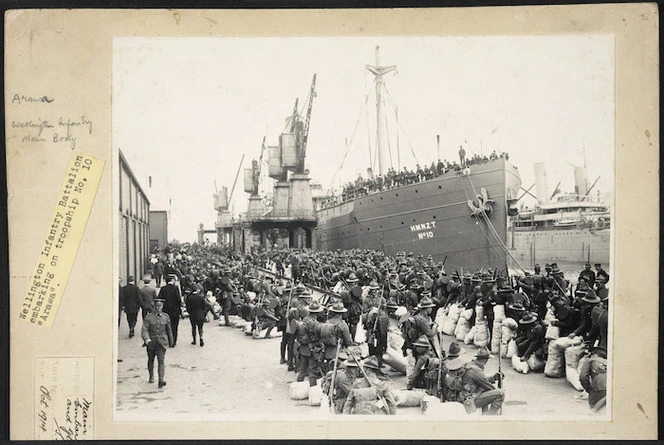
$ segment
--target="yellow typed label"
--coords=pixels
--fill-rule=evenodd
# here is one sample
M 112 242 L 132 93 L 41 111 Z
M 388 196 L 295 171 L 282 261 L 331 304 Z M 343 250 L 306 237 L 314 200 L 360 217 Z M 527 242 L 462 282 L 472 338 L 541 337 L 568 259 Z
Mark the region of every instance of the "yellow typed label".
M 72 152 L 70 160 L 43 245 L 19 314 L 19 318 L 33 324 L 51 327 L 66 287 L 97 191 L 105 161 L 79 152 Z

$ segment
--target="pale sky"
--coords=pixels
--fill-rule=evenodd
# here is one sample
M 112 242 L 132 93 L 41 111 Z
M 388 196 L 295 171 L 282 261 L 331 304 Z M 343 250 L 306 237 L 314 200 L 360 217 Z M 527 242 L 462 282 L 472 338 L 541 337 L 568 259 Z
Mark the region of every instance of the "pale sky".
M 550 194 L 559 180 L 563 191 L 573 191 L 573 165 L 583 165 L 585 148 L 589 183 L 601 176 L 591 195 L 598 191 L 613 200 L 614 152 L 614 38 L 611 34 L 556 36 L 280 38 L 115 38 L 113 82 L 113 147 L 121 149 L 150 200 L 152 210 L 170 209 L 169 238 L 195 242 L 199 223 L 212 230 L 217 216 L 213 208 L 214 181 L 231 189 L 243 152 L 243 169 L 259 158 L 262 138 L 267 134 L 267 145 L 276 145 L 297 97 L 302 105 L 308 95 L 313 74 L 318 74 L 308 142 L 306 164 L 313 181 L 321 183 L 325 189 L 352 180 L 369 166 L 369 144 L 375 149 L 375 108 L 373 77 L 364 66 L 375 62 L 375 45 L 380 45 L 381 65 L 397 65 L 397 72 L 385 75 L 386 86 L 399 109 L 401 166 L 415 167 L 411 146 L 421 165 L 437 160 L 436 135 L 441 134 L 441 158 L 455 160 L 461 143 L 469 154 L 505 150 L 520 172 L 524 189 L 534 183 L 534 162 L 546 162 Z M 393 107 L 388 99 L 386 109 L 393 161 L 396 168 L 396 127 Z M 233 196 L 234 214 L 246 211 L 248 195 L 243 192 L 242 171 Z M 339 169 L 345 150 L 345 140 L 353 138 L 343 169 Z

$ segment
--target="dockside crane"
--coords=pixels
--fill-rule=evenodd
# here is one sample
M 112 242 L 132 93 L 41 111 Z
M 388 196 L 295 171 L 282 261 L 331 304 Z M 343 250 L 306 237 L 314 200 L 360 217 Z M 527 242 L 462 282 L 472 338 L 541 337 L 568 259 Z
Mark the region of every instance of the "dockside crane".
M 292 115 L 289 120 L 290 124 L 286 129 L 287 131 L 281 134 L 278 148 L 279 164 L 280 171 L 278 175 L 269 175 L 280 181 L 286 181 L 288 176 L 288 172 L 291 171 L 297 174 L 303 174 L 305 170 L 306 149 L 308 140 L 308 136 L 313 104 L 313 100 L 316 95 L 315 87 L 316 81 L 316 74 L 314 74 L 308 97 L 306 112 L 305 116 L 303 120 L 298 112 L 299 99 L 296 99 Z
M 257 160 L 252 160 L 252 165 L 251 169 L 245 169 L 245 178 L 244 191 L 252 196 L 258 196 L 260 183 L 261 171 L 263 162 L 263 158 L 266 148 L 266 136 L 264 136 L 262 142 L 261 150 L 258 162 Z
M 309 129 L 313 104 L 313 100 L 316 95 L 315 87 L 316 83 L 316 74 L 314 74 L 309 94 L 309 99 L 307 107 L 307 111 L 303 128 L 300 137 L 298 137 L 297 163 L 296 172 L 300 174 L 304 173 L 305 167 L 306 148 L 307 146 Z

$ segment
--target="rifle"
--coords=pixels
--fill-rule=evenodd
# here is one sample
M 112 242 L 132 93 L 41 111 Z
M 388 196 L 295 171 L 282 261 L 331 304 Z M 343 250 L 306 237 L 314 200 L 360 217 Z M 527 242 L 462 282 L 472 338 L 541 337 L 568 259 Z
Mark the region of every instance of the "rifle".
M 498 344 L 498 371 L 499 375 L 498 382 L 498 388 L 501 389 L 503 388 L 503 384 L 502 363 L 502 350 L 501 352 L 502 338 L 501 340 Z M 497 414 L 502 415 L 502 405 Z
M 259 325 L 258 310 L 261 306 L 262 302 L 262 297 L 264 294 L 264 290 L 262 290 L 257 299 L 256 309 L 254 319 L 254 328 L 252 333 L 253 338 L 255 339 L 259 337 L 260 333 Z
M 330 411 L 334 414 L 335 412 L 333 399 L 335 390 L 335 382 L 338 369 L 338 362 L 341 346 L 341 338 L 338 338 L 333 370 L 330 387 L 328 391 L 328 396 Z
M 288 330 L 288 326 L 290 326 L 290 321 L 288 318 L 290 310 L 291 303 L 293 292 L 295 286 L 295 282 L 292 282 L 287 304 L 286 313 L 283 315 L 286 317 L 286 321 L 287 325 L 286 330 Z
M 373 343 L 373 347 L 377 347 L 378 340 L 377 339 L 377 335 L 376 331 L 379 319 L 380 312 L 381 310 L 381 303 L 379 303 L 378 309 L 372 330 L 371 335 L 372 335 Z M 384 283 L 382 286 L 381 294 L 381 298 L 384 298 Z
M 348 348 L 348 353 L 352 358 L 354 361 L 358 366 L 362 374 L 367 381 L 370 387 L 373 387 L 374 385 L 371 381 L 367 375 L 358 359 L 355 356 L 354 352 L 349 349 Z M 389 409 L 385 400 L 381 395 L 377 393 L 379 399 L 382 404 L 382 407 L 389 416 Z
M 442 335 L 438 332 L 440 350 L 436 351 L 439 357 L 438 374 L 437 388 L 439 396 L 441 402 L 444 402 L 444 399 L 442 383 L 442 374 L 443 358 L 444 352 L 442 346 L 443 345 L 442 340 Z

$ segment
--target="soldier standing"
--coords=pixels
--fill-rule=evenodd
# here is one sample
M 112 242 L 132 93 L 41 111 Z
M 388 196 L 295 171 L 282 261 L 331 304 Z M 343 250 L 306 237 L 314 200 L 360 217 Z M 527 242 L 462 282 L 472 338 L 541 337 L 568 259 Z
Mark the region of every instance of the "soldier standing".
M 167 275 L 167 285 L 159 290 L 159 299 L 164 300 L 163 311 L 170 317 L 173 340 L 173 346 L 177 345 L 178 331 L 178 326 L 182 311 L 181 307 L 182 301 L 179 288 L 174 284 L 175 280 L 175 275 Z
M 301 312 L 303 320 L 298 326 L 297 331 L 297 340 L 299 344 L 300 366 L 296 381 L 303 382 L 306 375 L 308 377 L 310 386 L 316 386 L 317 380 L 321 372 L 319 361 L 323 352 L 317 332 L 317 326 L 319 323 L 316 319 L 316 314 L 322 312 L 323 308 L 316 302 L 312 302 L 308 307 L 302 308 Z
M 460 144 L 460 148 L 458 153 L 459 155 L 461 167 L 465 167 L 465 155 L 466 153 L 462 146 Z
M 233 293 L 237 291 L 230 277 L 230 268 L 224 268 L 221 273 L 222 274 L 220 280 L 219 280 L 221 292 L 221 300 L 222 312 L 224 316 L 224 321 L 226 326 L 230 325 L 229 318 L 229 314 L 231 309 L 231 305 Z
M 158 385 L 160 389 L 167 384 L 164 379 L 165 367 L 165 358 L 166 348 L 174 345 L 169 316 L 162 312 L 164 300 L 160 299 L 155 299 L 155 312 L 148 314 L 143 323 L 141 334 L 147 349 L 148 361 L 149 383 L 154 383 L 154 360 L 156 356 L 158 360 L 158 376 L 159 380 Z
M 364 326 L 367 336 L 368 351 L 370 355 L 375 355 L 380 366 L 382 363 L 382 356 L 387 348 L 387 335 L 389 327 L 389 319 L 384 309 L 380 309 L 376 307 L 372 307 L 365 319 Z

